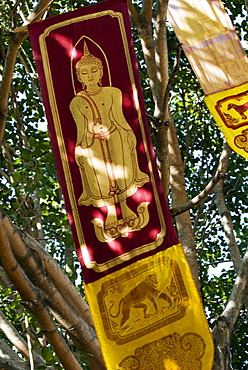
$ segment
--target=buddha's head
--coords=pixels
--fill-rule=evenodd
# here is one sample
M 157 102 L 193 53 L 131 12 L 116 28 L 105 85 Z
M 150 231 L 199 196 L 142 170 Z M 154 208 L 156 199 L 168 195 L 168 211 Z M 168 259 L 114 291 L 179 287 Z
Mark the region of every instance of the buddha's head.
M 81 82 L 84 87 L 91 86 L 93 86 L 101 83 L 101 78 L 103 74 L 103 68 L 102 61 L 89 52 L 88 46 L 87 45 L 85 41 L 84 44 L 84 54 L 77 63 L 76 66 L 76 72 L 78 80 Z

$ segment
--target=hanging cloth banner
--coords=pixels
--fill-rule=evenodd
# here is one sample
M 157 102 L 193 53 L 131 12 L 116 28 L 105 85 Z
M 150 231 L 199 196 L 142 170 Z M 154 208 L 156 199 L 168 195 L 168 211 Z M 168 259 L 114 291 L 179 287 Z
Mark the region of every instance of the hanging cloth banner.
M 213 345 L 203 309 L 182 248 L 177 237 L 159 178 L 145 113 L 136 60 L 131 37 L 131 30 L 126 1 L 109 0 L 29 25 L 29 32 L 39 77 L 51 139 L 70 222 L 85 283 L 85 288 L 106 365 L 109 370 L 148 369 L 212 369 Z
M 196 75 L 206 95 L 205 101 L 216 122 L 223 133 L 228 143 L 232 149 L 247 159 L 248 156 L 248 59 L 230 19 L 221 1 L 219 0 L 170 0 L 168 8 L 168 17 L 171 24 Z

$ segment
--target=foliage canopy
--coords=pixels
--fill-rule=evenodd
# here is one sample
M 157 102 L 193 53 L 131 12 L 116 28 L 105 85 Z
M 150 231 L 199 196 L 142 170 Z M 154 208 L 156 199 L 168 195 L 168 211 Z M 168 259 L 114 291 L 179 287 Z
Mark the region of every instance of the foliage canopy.
M 83 291 L 79 267 L 59 185 L 53 156 L 47 131 L 40 90 L 29 40 L 26 37 L 19 47 L 8 97 L 8 112 L 4 138 L 1 143 L 0 164 L 0 184 L 1 206 L 14 224 L 40 242 L 74 284 L 83 297 Z M 216 317 L 221 316 L 232 291 L 236 276 L 233 254 L 230 250 L 230 236 L 232 234 L 240 262 L 246 252 L 248 232 L 246 227 L 248 203 L 246 194 L 248 190 L 247 161 L 231 152 L 225 180 L 222 185 L 218 184 L 213 192 L 189 211 L 195 240 L 203 301 L 210 327 L 213 329 L 216 324 Z M 183 164 L 185 185 L 188 200 L 192 199 L 202 191 L 214 175 L 217 169 L 223 146 L 223 137 L 204 104 L 204 95 L 183 52 L 180 58 L 180 65 L 170 90 L 169 105 L 174 121 Z M 28 335 L 32 343 L 32 349 L 40 356 L 38 368 L 49 368 L 60 369 L 62 366 L 54 350 L 45 340 L 39 325 L 28 308 L 23 306 L 19 293 L 13 286 L 5 275 L 4 269 L 0 267 L 0 308 L 3 316 L 28 343 Z M 0 75 L 3 85 L 8 61 L 8 51 L 15 36 L 11 30 L 21 26 L 34 7 L 32 0 L 6 1 L 1 0 L 0 5 L 1 36 L 0 43 Z M 246 369 L 248 364 L 247 309 L 244 303 L 234 326 L 231 343 L 228 352 L 229 369 Z M 154 103 L 137 28 L 133 21 L 133 31 L 134 43 L 140 69 L 140 77 L 148 116 L 152 116 L 154 111 Z M 243 1 L 225 0 L 225 6 L 246 48 L 248 40 L 247 15 Z M 61 0 L 52 1 L 44 14 L 43 18 L 70 11 L 95 2 L 88 0 Z M 168 67 L 169 76 L 173 71 L 178 42 L 171 27 L 167 23 Z M 58 323 L 60 331 L 78 360 L 82 368 L 87 369 L 90 357 L 69 338 L 65 329 Z M 0 349 L 3 341 L 11 347 L 12 343 L 2 328 L 0 319 Z M 158 130 L 150 120 L 150 130 L 156 151 Z M 226 215 L 230 216 L 233 230 L 228 236 L 223 219 Z M 227 209 L 221 211 L 218 207 L 219 191 L 223 195 Z M 173 208 L 173 188 L 171 187 L 168 196 L 169 202 Z M 142 1 L 135 0 L 133 3 L 137 11 L 141 10 Z M 21 354 L 21 366 L 26 367 L 25 355 Z M 6 92 L 2 91 L 1 98 Z

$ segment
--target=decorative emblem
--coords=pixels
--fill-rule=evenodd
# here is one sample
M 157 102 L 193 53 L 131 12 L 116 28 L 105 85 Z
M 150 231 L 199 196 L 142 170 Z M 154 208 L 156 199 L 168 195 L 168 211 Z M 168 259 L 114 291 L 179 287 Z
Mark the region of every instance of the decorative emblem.
M 148 224 L 149 218 L 148 208 L 149 202 L 141 202 L 137 208 L 137 212 L 138 216 L 133 218 L 126 222 L 122 219 L 117 221 L 117 225 L 113 225 L 112 227 L 106 228 L 104 227 L 104 223 L 102 219 L 98 218 L 92 219 L 93 225 L 94 223 L 95 233 L 99 241 L 104 242 L 110 242 L 119 237 L 119 236 L 126 237 L 128 236 L 130 232 L 139 231 Z
M 120 315 L 120 326 L 119 326 L 121 330 L 129 330 L 134 323 L 127 324 L 131 313 L 131 309 L 138 309 L 140 308 L 143 312 L 143 320 L 148 319 L 153 316 L 159 314 L 158 305 L 157 301 L 160 299 L 167 302 L 167 307 L 170 308 L 173 306 L 174 302 L 169 295 L 165 293 L 158 290 L 158 279 L 156 273 L 150 274 L 141 282 L 129 292 L 118 302 L 118 307 L 116 315 L 112 312 L 114 307 L 114 301 L 112 301 L 109 310 L 109 316 L 112 318 L 116 318 Z M 152 305 L 152 312 L 148 313 L 148 304 L 144 303 L 147 299 Z M 133 296 L 135 298 L 133 301 Z M 142 321 L 142 315 L 141 318 Z
M 245 103 L 240 105 L 229 103 L 227 108 L 228 110 L 233 109 L 240 115 L 243 120 L 246 120 L 248 118 L 245 114 L 245 113 L 248 109 L 248 102 Z
M 177 333 L 172 334 L 154 342 L 147 344 L 142 347 L 135 349 L 134 355 L 124 358 L 119 365 L 118 370 L 147 370 L 156 369 L 193 370 L 202 370 L 202 364 L 201 360 L 205 353 L 206 345 L 204 339 L 199 335 L 190 331 L 182 336 Z
M 241 135 L 236 136 L 234 140 L 235 145 L 239 148 L 241 149 L 245 149 L 243 150 L 248 153 L 248 129 L 244 130 L 243 130 Z
M 188 295 L 183 280 L 179 266 L 176 261 L 168 257 L 161 262 L 163 269 L 162 277 L 159 272 L 159 268 L 154 262 L 152 266 L 147 264 L 140 265 L 139 269 L 134 269 L 108 281 L 103 283 L 99 292 L 97 298 L 106 335 L 108 339 L 114 341 L 118 344 L 124 344 L 162 328 L 184 317 L 189 303 Z M 128 282 L 132 278 L 132 283 Z
M 222 99 L 218 100 L 215 106 L 216 110 L 226 127 L 233 129 L 237 129 L 243 126 L 248 125 L 248 90 L 238 94 L 228 96 Z

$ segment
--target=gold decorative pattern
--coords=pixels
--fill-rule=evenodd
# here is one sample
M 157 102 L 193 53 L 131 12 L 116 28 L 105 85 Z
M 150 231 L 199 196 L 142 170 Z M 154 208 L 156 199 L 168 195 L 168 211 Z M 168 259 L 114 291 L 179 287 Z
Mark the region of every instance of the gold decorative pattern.
M 100 241 L 105 242 L 110 242 L 119 237 L 119 236 L 123 237 L 127 237 L 130 232 L 138 231 L 148 224 L 149 220 L 149 215 L 148 208 L 149 202 L 143 202 L 138 205 L 137 210 L 137 215 L 135 218 L 131 219 L 127 222 L 120 220 L 118 221 L 117 225 L 112 226 L 107 229 L 105 229 L 103 220 L 98 218 L 92 219 L 91 223 L 92 222 L 94 226 L 96 236 Z
M 202 337 L 195 333 L 189 332 L 181 336 L 177 333 L 167 336 L 161 339 L 143 346 L 135 349 L 134 355 L 128 356 L 121 361 L 117 370 L 149 370 L 153 369 L 160 370 L 202 370 L 202 362 L 201 360 L 205 353 L 206 344 Z
M 234 95 L 230 91 L 230 95 L 223 98 L 217 101 L 215 108 L 226 127 L 234 130 L 247 125 L 248 123 L 248 91 L 244 91 L 244 92 Z
M 205 101 L 215 120 L 225 136 L 225 138 L 232 149 L 245 158 L 248 158 L 247 132 L 248 122 L 248 83 L 245 83 L 227 90 L 214 93 L 205 97 Z
M 97 298 L 106 335 L 108 339 L 119 344 L 124 344 L 164 327 L 183 318 L 184 317 L 189 304 L 188 296 L 179 266 L 177 262 L 168 257 L 158 261 L 161 263 L 148 263 L 121 274 L 118 278 L 111 279 L 101 285 L 101 288 L 97 295 Z M 160 272 L 159 268 L 163 268 L 163 273 Z
M 239 148 L 244 150 L 244 151 L 248 153 L 248 129 L 244 130 L 243 130 L 241 135 L 237 135 L 234 140 L 235 145 Z

